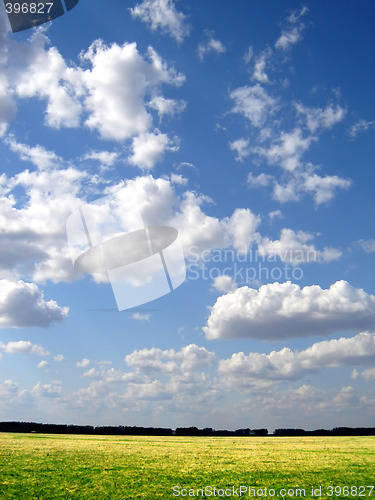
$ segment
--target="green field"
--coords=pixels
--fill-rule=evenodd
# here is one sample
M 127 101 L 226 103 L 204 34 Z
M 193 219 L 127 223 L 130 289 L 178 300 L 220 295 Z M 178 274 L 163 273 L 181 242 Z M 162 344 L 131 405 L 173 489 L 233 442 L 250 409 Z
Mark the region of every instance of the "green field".
M 299 437 L 295 438 L 269 437 L 131 437 L 23 434 L 0 434 L 0 499 L 91 499 L 95 500 L 118 499 L 193 498 L 192 493 L 197 498 L 240 498 L 240 486 L 247 487 L 246 493 L 242 489 L 242 498 L 375 498 L 375 489 L 366 488 L 375 484 L 375 437 Z M 313 497 L 312 488 L 316 489 L 321 486 L 321 496 L 319 489 Z M 211 486 L 206 492 L 195 490 Z M 329 486 L 338 487 L 334 491 Z

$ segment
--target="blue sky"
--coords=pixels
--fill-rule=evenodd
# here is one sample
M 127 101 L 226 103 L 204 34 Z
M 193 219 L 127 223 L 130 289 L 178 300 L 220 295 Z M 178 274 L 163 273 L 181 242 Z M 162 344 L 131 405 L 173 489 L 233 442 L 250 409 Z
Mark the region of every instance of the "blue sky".
M 374 7 L 372 2 L 266 2 L 210 0 L 199 2 L 160 0 L 98 2 L 81 0 L 73 10 L 45 26 L 13 34 L 0 4 L 0 240 L 0 419 L 101 425 L 190 426 L 223 428 L 296 427 L 373 426 L 375 405 L 375 381 L 374 186 Z M 170 293 L 133 309 L 118 311 L 110 282 L 73 269 L 65 223 L 73 211 L 111 194 L 144 209 L 157 224 L 176 227 L 185 258 L 186 281 Z

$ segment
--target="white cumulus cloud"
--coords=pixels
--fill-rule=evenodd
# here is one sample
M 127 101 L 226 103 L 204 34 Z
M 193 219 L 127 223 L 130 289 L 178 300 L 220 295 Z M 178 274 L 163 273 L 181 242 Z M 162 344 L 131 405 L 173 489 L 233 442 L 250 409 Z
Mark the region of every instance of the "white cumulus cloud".
M 296 380 L 314 372 L 318 372 L 327 367 L 347 366 L 369 364 L 373 363 L 375 359 L 375 334 L 364 332 L 350 338 L 342 338 L 316 343 L 302 351 L 294 351 L 286 347 L 278 351 L 273 351 L 269 354 L 251 353 L 246 355 L 242 352 L 233 354 L 231 358 L 219 361 L 218 371 L 225 379 L 236 380 L 241 383 L 254 379 L 269 380 Z M 365 370 L 364 374 L 371 373 L 371 370 Z
M 101 138 L 118 141 L 131 140 L 154 129 L 153 120 L 150 107 L 157 110 L 160 117 L 166 114 L 172 115 L 182 111 L 185 106 L 185 102 L 166 98 L 161 93 L 162 85 L 179 86 L 184 82 L 185 77 L 173 68 L 168 66 L 150 46 L 146 55 L 140 54 L 135 43 L 125 43 L 121 45 L 114 43 L 106 45 L 102 40 L 95 40 L 89 48 L 79 54 L 79 63 L 74 65 L 65 59 L 56 47 L 50 47 L 50 41 L 42 28 L 32 34 L 26 43 L 14 40 L 8 40 L 5 32 L 2 42 L 4 46 L 0 58 L 0 137 L 5 134 L 9 122 L 16 111 L 16 100 L 35 98 L 45 103 L 45 125 L 55 128 L 77 128 L 82 124 L 99 134 Z M 14 144 L 10 141 L 11 148 L 18 148 L 18 153 L 34 163 L 51 163 L 54 159 L 40 146 L 26 149 L 22 144 Z M 173 2 L 167 2 L 160 0 L 160 4 L 173 6 Z M 106 159 L 111 163 L 114 159 L 107 155 Z
M 35 284 L 22 281 L 15 282 L 4 279 L 0 281 L 0 328 L 17 328 L 31 326 L 49 327 L 52 323 L 61 321 L 67 316 L 69 308 L 65 307 L 60 307 L 54 300 L 46 301 L 44 298 L 43 293 Z
M 230 145 L 230 149 L 236 153 L 236 161 L 241 161 L 250 154 L 249 144 L 249 140 L 242 138 L 241 138 L 234 141 L 230 142 L 229 147 Z
M 270 164 L 280 166 L 287 171 L 292 172 L 296 170 L 301 164 L 301 159 L 304 153 L 309 149 L 314 137 L 304 135 L 302 130 L 298 127 L 290 132 L 281 132 L 278 138 L 272 141 L 271 145 L 269 147 L 259 146 L 254 147 L 252 151 L 258 155 L 264 157 Z
M 13 177 L 0 176 L 0 243 L 2 250 L 0 254 L 0 268 L 2 276 L 12 280 L 25 279 L 40 283 L 47 280 L 58 281 L 68 281 L 77 277 L 72 266 L 66 238 L 65 224 L 70 213 L 82 203 L 79 198 L 83 182 L 88 178 L 88 174 L 73 167 L 63 168 L 47 167 L 43 160 L 33 158 L 44 169 L 35 171 L 24 170 Z M 11 191 L 17 187 L 17 194 Z M 50 154 L 46 160 L 49 163 Z
M 54 361 L 59 363 L 64 361 L 66 360 L 64 356 L 65 355 L 59 354 L 53 357 Z
M 344 119 L 346 113 L 345 109 L 338 105 L 334 107 L 333 105 L 327 105 L 325 109 L 319 108 L 315 108 L 303 106 L 300 102 L 296 106 L 297 112 L 305 118 L 307 127 L 311 133 L 315 133 L 319 128 L 327 129 L 331 129 L 335 125 L 340 122 Z
M 323 177 L 316 174 L 305 174 L 304 177 L 303 186 L 303 190 L 307 192 L 312 193 L 315 201 L 317 205 L 331 201 L 333 198 L 337 189 L 348 189 L 352 185 L 352 181 L 348 179 L 341 178 L 337 176 L 325 176 Z
M 174 142 L 165 134 L 161 134 L 157 129 L 154 133 L 148 133 L 141 134 L 133 139 L 132 148 L 132 154 L 127 161 L 132 164 L 146 170 L 152 169 L 156 163 L 161 161 L 166 151 L 174 151 L 178 150 L 178 145 Z
M 147 60 L 139 53 L 135 43 L 126 43 L 121 46 L 114 44 L 106 46 L 101 40 L 93 43 L 82 57 L 91 63 L 91 70 L 80 71 L 79 76 L 87 92 L 85 100 L 85 105 L 90 114 L 85 123 L 90 128 L 97 129 L 103 138 L 121 141 L 138 135 L 147 133 L 152 126 L 152 117 L 146 108 L 146 95 L 155 93 L 162 84 L 178 86 L 184 82 L 184 76 L 176 72 L 173 68 L 169 68 L 152 48 L 148 48 L 148 56 Z
M 263 285 L 257 290 L 245 286 L 218 298 L 211 310 L 207 325 L 203 329 L 208 339 L 232 338 L 244 337 L 271 340 L 286 338 L 328 335 L 338 331 L 351 331 L 369 329 L 375 327 L 375 296 L 367 294 L 364 290 L 354 288 L 345 281 L 338 281 L 325 290 L 316 285 L 301 288 L 296 284 L 288 282 Z
M 36 385 L 32 388 L 31 393 L 32 394 L 39 397 L 46 398 L 57 398 L 61 397 L 62 393 L 62 387 L 60 383 L 44 384 L 41 383 L 43 382 L 38 381 Z
M 227 293 L 233 291 L 237 289 L 237 285 L 236 283 L 231 276 L 227 275 L 220 275 L 215 278 L 213 282 L 213 287 L 218 291 Z
M 90 365 L 90 360 L 87 358 L 83 358 L 82 360 L 76 363 L 76 366 L 80 368 L 84 368 Z
M 29 341 L 11 341 L 7 343 L 0 342 L 0 350 L 6 353 L 11 354 L 15 354 L 24 353 L 36 355 L 41 356 L 48 356 L 50 353 L 44 348 L 38 344 L 34 344 Z
M 145 349 L 133 352 L 125 357 L 125 361 L 127 365 L 132 367 L 136 371 L 149 372 L 157 372 L 169 374 L 177 374 L 189 372 L 209 366 L 214 362 L 215 356 L 213 352 L 209 351 L 205 347 L 200 347 L 194 344 L 190 344 L 179 351 L 173 349 L 163 350 L 157 348 Z
M 375 368 L 370 368 L 361 372 L 361 373 L 356 370 L 353 370 L 352 377 L 352 378 L 356 379 L 360 377 L 365 380 L 367 381 L 371 381 L 375 380 Z

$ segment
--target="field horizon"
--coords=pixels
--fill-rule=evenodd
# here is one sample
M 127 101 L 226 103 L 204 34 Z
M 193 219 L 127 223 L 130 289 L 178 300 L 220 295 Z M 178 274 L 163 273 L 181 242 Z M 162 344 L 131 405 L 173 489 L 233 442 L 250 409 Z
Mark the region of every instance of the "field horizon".
M 154 436 L 98 436 L 0 433 L 2 473 L 0 483 L 0 498 L 5 499 L 59 499 L 113 499 L 199 497 L 228 497 L 323 498 L 354 498 L 359 497 L 374 498 L 375 437 L 333 437 L 263 437 L 220 437 Z
M 13 433 L 28 433 L 33 432 L 45 434 L 66 434 L 89 435 L 143 435 L 166 436 L 170 435 L 191 436 L 246 436 L 248 437 L 261 436 L 368 436 L 375 435 L 375 427 L 358 427 L 336 426 L 331 429 L 319 428 L 314 430 L 288 427 L 274 429 L 271 433 L 267 428 L 260 428 L 216 429 L 211 427 L 199 428 L 193 425 L 189 426 L 170 428 L 172 427 L 163 427 L 127 425 L 104 425 L 96 426 L 90 425 L 68 424 L 43 423 L 19 421 L 6 421 L 0 423 L 0 432 Z

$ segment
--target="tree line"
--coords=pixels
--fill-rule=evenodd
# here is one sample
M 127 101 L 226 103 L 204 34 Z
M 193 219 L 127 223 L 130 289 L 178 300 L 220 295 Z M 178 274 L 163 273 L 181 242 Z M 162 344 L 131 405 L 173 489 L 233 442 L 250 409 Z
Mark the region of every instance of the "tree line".
M 248 428 L 233 430 L 216 430 L 212 428 L 208 428 L 200 429 L 196 427 L 179 427 L 174 430 L 170 428 L 127 426 L 100 426 L 64 424 L 47 424 L 31 422 L 0 422 L 0 432 L 19 433 L 67 434 L 100 435 L 134 435 L 157 436 L 248 436 L 278 436 L 282 437 L 293 436 L 366 436 L 375 435 L 375 427 L 364 428 L 336 427 L 330 430 L 324 429 L 319 429 L 311 431 L 300 429 L 286 428 L 277 429 L 270 435 L 267 428 L 259 429 L 252 429 Z

